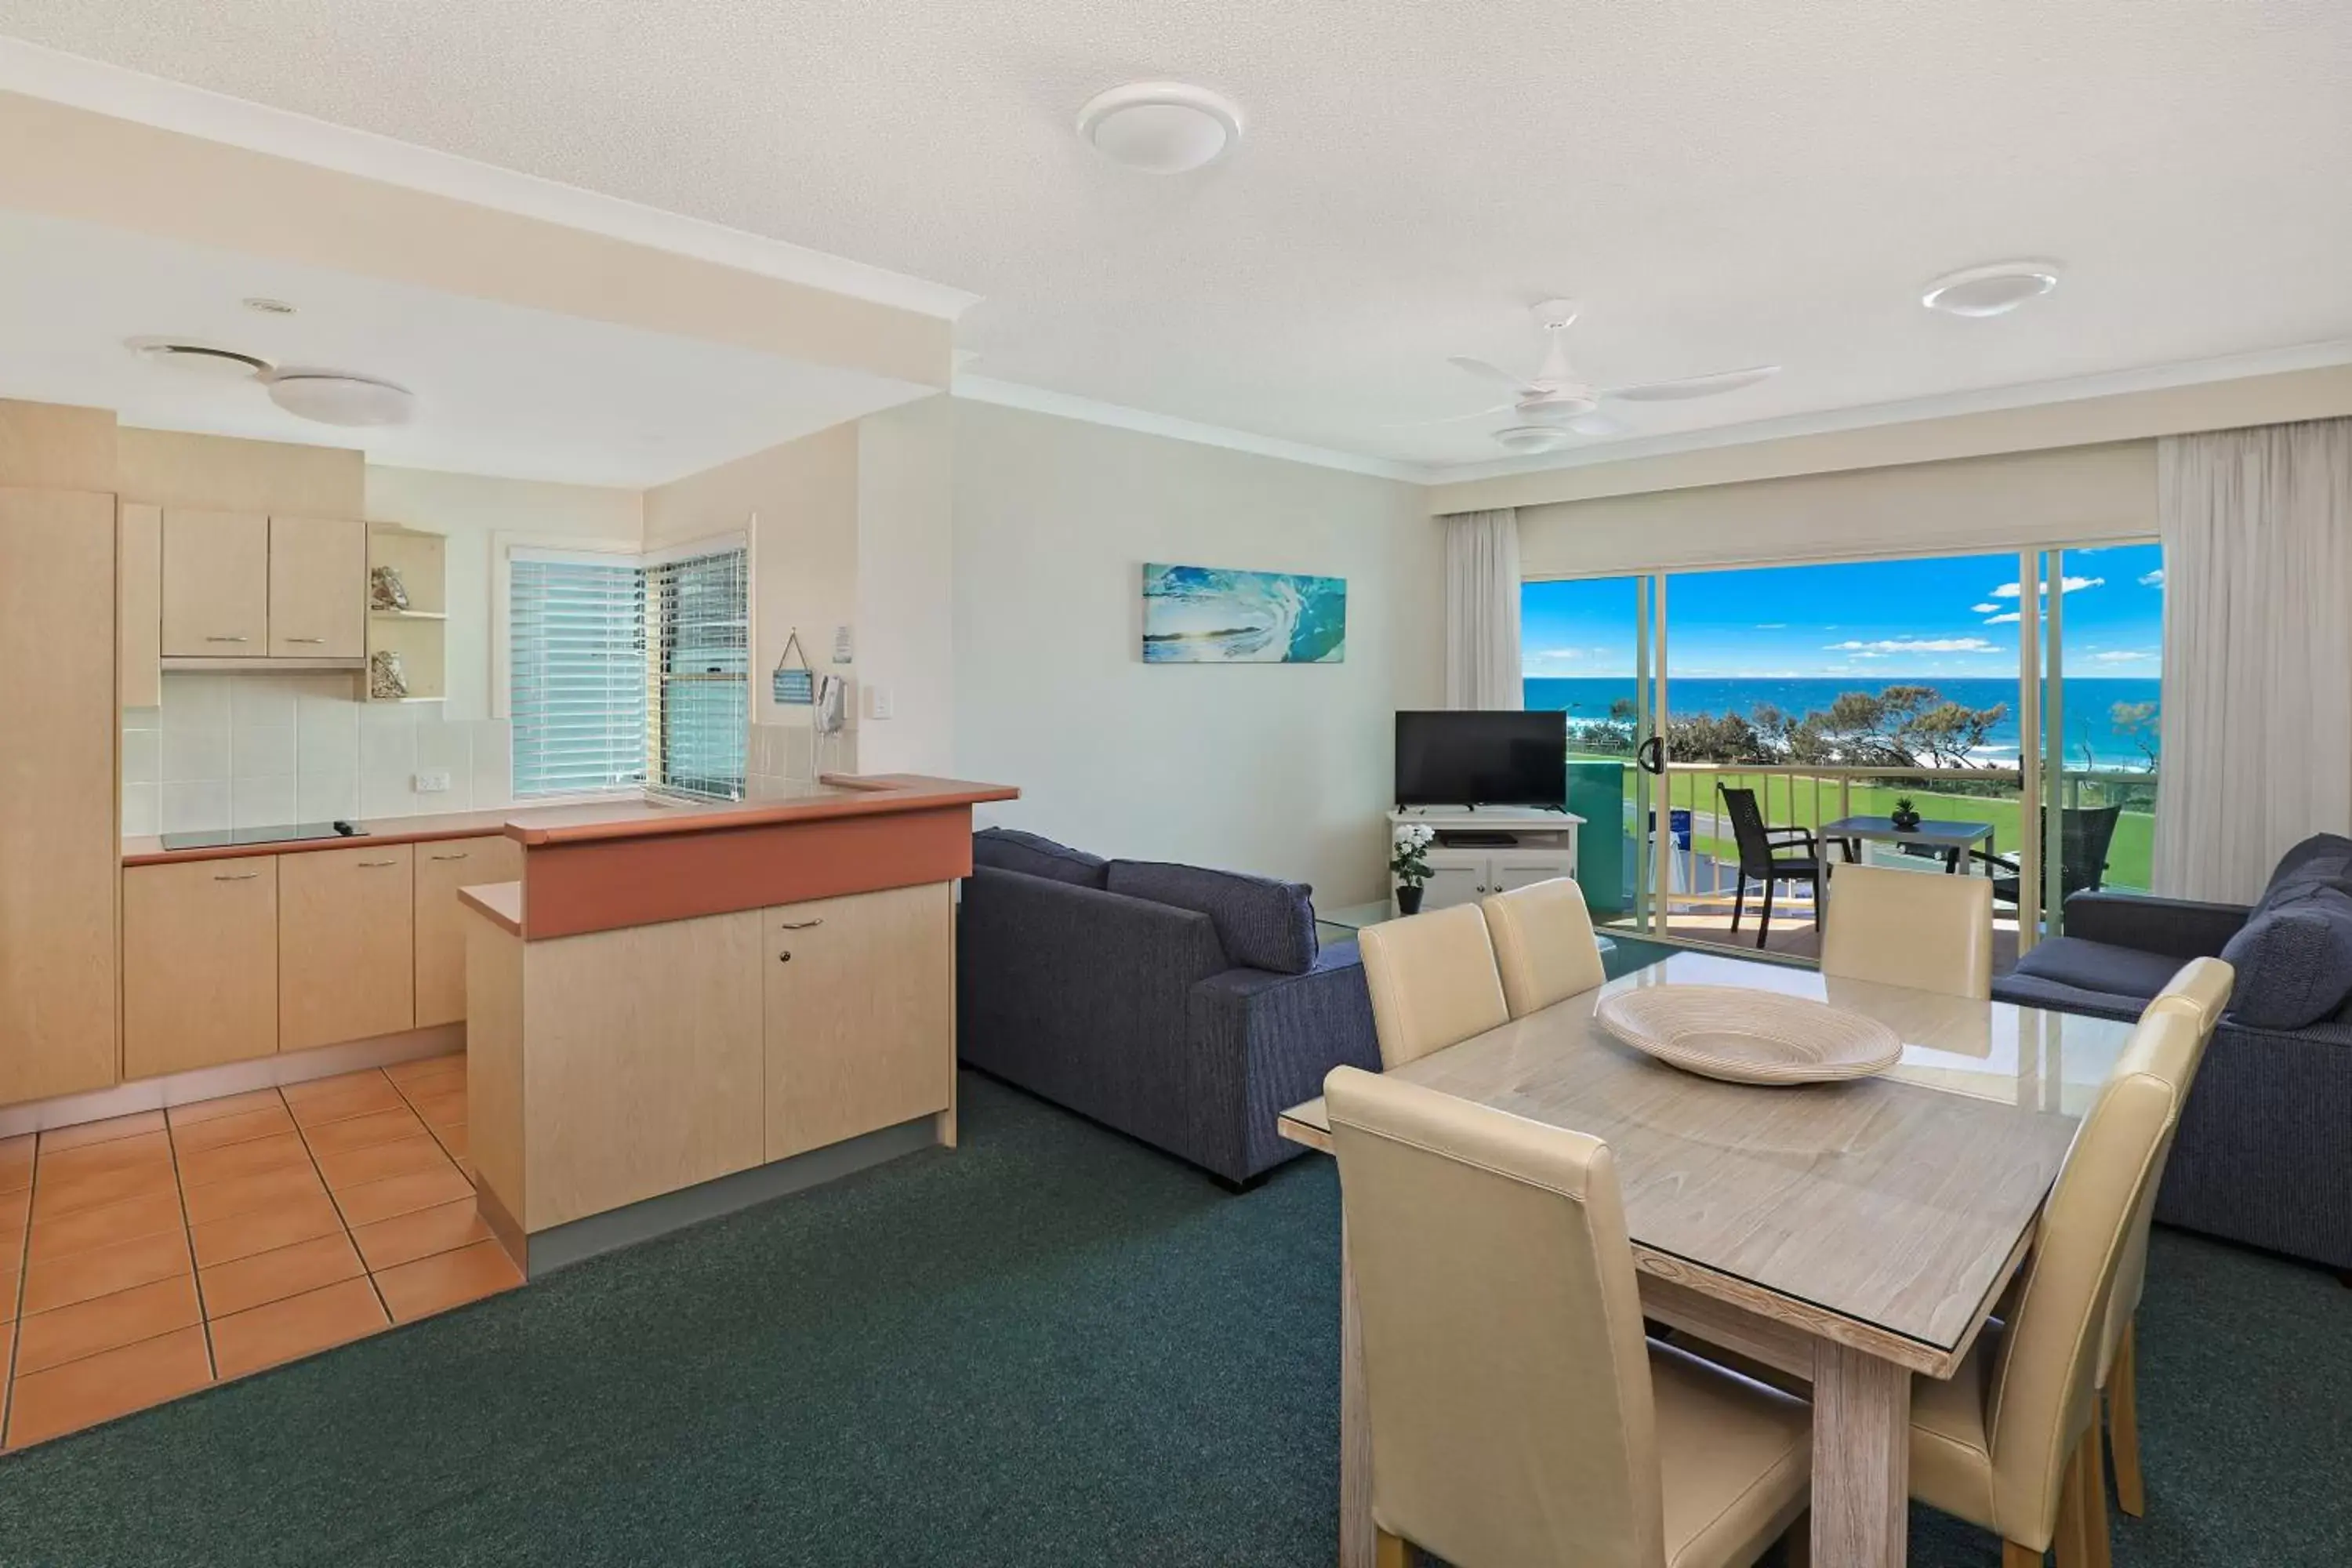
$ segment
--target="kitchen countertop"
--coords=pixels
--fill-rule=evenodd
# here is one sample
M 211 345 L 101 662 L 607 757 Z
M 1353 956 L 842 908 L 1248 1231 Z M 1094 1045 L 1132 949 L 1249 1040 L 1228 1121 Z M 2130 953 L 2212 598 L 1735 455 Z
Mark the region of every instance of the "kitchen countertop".
M 793 796 L 718 803 L 635 798 L 564 805 L 359 820 L 366 837 L 333 837 L 265 844 L 212 846 L 167 851 L 156 837 L 126 837 L 121 845 L 125 867 L 427 842 L 505 833 L 531 847 L 612 839 L 706 832 L 957 806 L 1017 798 L 1018 791 L 1008 786 L 912 774 L 826 775 L 820 784 Z

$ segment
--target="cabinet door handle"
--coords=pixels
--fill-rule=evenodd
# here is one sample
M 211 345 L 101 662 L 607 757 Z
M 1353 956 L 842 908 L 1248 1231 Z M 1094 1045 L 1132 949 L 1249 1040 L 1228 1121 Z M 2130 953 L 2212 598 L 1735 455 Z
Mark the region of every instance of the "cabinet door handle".
M 356 863 L 359 868 L 384 868 L 395 867 L 400 863 L 396 860 L 362 862 Z
M 779 929 L 786 931 L 802 931 L 814 928 L 823 925 L 823 920 L 821 918 L 799 922 L 782 922 Z
M 221 882 L 234 882 L 257 879 L 258 872 L 247 872 L 240 874 L 215 874 L 213 879 Z
M 244 644 L 251 641 L 248 636 L 219 636 L 208 635 L 205 640 L 211 643 Z
M 429 856 L 432 860 L 444 862 L 454 861 L 460 861 L 469 858 L 469 852 L 459 852 L 452 854 L 436 854 Z
M 284 639 L 289 643 L 297 644 L 316 645 L 323 644 L 325 639 L 320 637 L 289 637 Z

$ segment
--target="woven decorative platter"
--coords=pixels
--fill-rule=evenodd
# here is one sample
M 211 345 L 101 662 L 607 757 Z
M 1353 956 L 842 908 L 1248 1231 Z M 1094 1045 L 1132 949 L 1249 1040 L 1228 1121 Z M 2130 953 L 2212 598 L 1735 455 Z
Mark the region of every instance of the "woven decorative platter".
M 1784 1085 L 1844 1080 L 1871 1076 L 1896 1065 L 1903 1047 L 1899 1037 L 1882 1022 L 1809 999 L 1759 990 L 1700 984 L 1669 984 L 1626 989 L 1601 998 L 1594 1017 L 1617 1038 L 1672 1066 L 1709 1078 L 1747 1084 Z

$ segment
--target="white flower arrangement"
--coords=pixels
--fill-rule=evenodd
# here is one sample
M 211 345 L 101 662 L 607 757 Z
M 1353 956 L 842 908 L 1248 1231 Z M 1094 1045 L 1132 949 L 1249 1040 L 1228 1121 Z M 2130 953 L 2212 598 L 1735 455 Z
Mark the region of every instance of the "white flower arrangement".
M 1437 836 L 1435 829 L 1424 824 L 1403 824 L 1395 829 L 1390 868 L 1401 887 L 1417 889 L 1426 882 L 1431 873 L 1425 853 Z

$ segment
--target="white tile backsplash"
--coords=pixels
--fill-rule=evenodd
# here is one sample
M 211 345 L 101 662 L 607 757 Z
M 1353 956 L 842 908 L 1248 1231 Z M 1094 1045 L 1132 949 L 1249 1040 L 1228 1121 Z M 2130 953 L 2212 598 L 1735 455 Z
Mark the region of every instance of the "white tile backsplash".
M 351 676 L 167 674 L 161 708 L 125 710 L 122 720 L 123 827 L 127 835 L 502 807 L 510 803 L 510 739 L 504 721 L 446 722 L 432 704 L 363 704 Z M 413 788 L 419 771 L 447 772 L 450 789 L 421 795 Z

